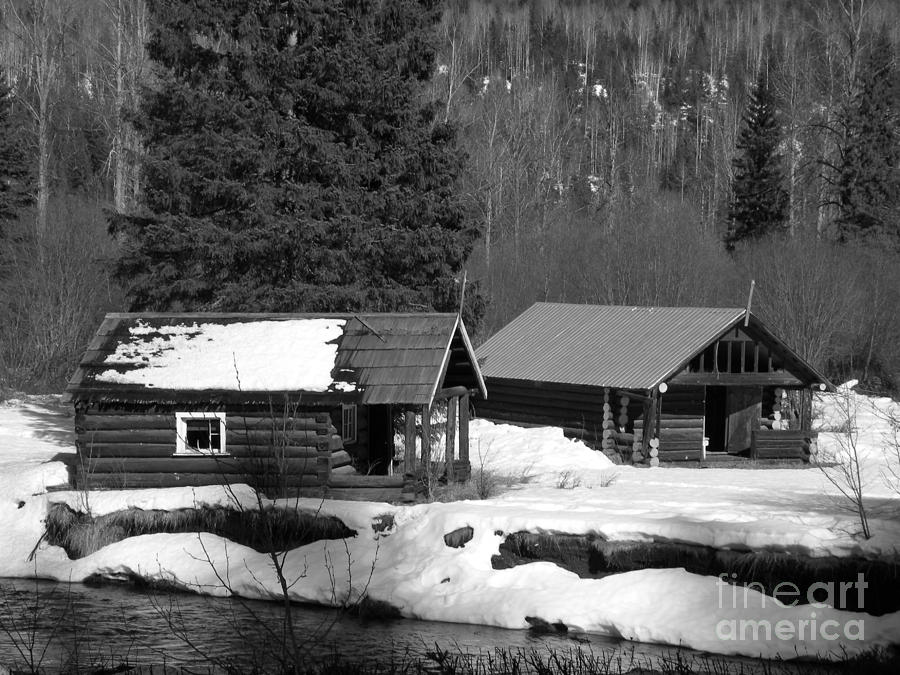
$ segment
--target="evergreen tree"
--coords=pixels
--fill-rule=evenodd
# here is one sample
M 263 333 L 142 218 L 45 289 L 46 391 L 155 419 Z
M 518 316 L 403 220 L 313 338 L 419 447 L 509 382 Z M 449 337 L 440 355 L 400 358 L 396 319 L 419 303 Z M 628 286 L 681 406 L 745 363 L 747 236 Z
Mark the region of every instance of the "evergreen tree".
M 30 172 L 22 145 L 21 139 L 23 135 L 21 126 L 17 124 L 14 113 L 12 92 L 6 84 L 3 72 L 0 69 L 0 237 L 4 232 L 4 224 L 16 218 L 21 210 L 32 203 L 33 199 L 28 190 Z
M 737 143 L 738 154 L 732 162 L 734 172 L 732 201 L 729 206 L 729 226 L 724 239 L 727 250 L 733 251 L 737 242 L 748 239 L 759 238 L 782 230 L 788 214 L 788 195 L 784 188 L 784 173 L 779 149 L 782 139 L 774 98 L 765 74 L 761 73 L 750 99 L 750 103 L 743 117 L 743 127 Z
M 882 35 L 875 43 L 864 59 L 860 69 L 855 93 L 843 118 L 845 138 L 837 179 L 837 190 L 839 211 L 838 230 L 841 240 L 863 237 L 886 239 L 894 246 L 900 247 L 900 84 L 893 56 L 893 49 L 886 36 Z
M 126 282 L 132 309 L 335 311 L 417 309 L 455 309 L 458 296 L 454 283 L 478 232 L 465 217 L 453 186 L 463 163 L 452 127 L 435 122 L 435 106 L 422 103 L 422 85 L 434 71 L 433 31 L 438 15 L 434 0 L 239 0 L 151 0 L 153 27 L 147 51 L 158 66 L 158 84 L 145 94 L 135 121 L 147 149 L 144 171 L 144 210 L 112 219 L 111 227 L 125 242 L 116 273 Z

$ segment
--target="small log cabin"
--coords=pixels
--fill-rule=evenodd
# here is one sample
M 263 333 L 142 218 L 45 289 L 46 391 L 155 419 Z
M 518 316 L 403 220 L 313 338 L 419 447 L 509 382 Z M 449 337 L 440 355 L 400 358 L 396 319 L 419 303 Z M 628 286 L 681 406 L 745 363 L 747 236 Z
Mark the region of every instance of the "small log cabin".
M 485 342 L 476 353 L 492 397 L 476 406 L 480 417 L 519 424 L 561 426 L 570 437 L 580 438 L 619 461 L 656 465 L 661 462 L 740 463 L 751 459 L 808 461 L 815 434 L 809 430 L 809 415 L 798 414 L 797 402 L 810 399 L 812 389 L 834 389 L 832 384 L 766 328 L 756 316 L 740 308 L 640 307 L 536 303 Z
M 468 470 L 468 414 L 470 397 L 486 397 L 486 389 L 463 321 L 456 314 L 224 314 L 108 313 L 88 347 L 65 393 L 75 408 L 77 466 L 72 479 L 78 488 L 138 488 L 242 482 L 256 483 L 270 493 L 324 494 L 341 498 L 393 499 L 400 496 L 405 477 L 416 474 L 416 438 L 420 435 L 421 461 L 430 462 L 430 412 L 436 400 L 447 399 L 447 438 L 458 436 L 459 458 L 449 454 L 445 471 L 464 475 Z M 404 436 L 407 450 L 400 463 L 395 460 L 395 432 Z M 358 471 L 335 470 L 352 464 Z

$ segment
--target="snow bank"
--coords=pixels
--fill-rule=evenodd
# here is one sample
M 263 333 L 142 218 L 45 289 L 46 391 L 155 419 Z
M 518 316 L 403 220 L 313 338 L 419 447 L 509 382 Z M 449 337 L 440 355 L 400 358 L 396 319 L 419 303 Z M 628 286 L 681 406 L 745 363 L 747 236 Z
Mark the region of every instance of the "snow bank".
M 526 428 L 475 419 L 470 423 L 470 455 L 473 471 L 481 469 L 505 476 L 543 484 L 557 484 L 577 475 L 579 481 L 586 485 L 598 484 L 611 475 L 614 465 L 611 460 L 602 453 L 594 451 L 582 442 L 566 438 L 562 429 L 550 427 Z
M 823 461 L 847 461 L 849 454 L 855 452 L 859 461 L 865 496 L 875 499 L 891 498 L 900 496 L 900 418 L 900 403 L 886 397 L 870 397 L 853 391 L 858 381 L 852 380 L 838 387 L 837 392 L 820 394 L 815 400 L 814 407 L 815 426 L 819 429 L 818 443 L 820 456 Z
M 900 613 L 879 617 L 811 605 L 784 607 L 752 590 L 734 595 L 718 578 L 691 574 L 682 569 L 646 570 L 587 580 L 550 563 L 536 563 L 495 571 L 490 563 L 507 533 L 519 531 L 593 534 L 609 539 L 682 541 L 726 548 L 783 551 L 814 555 L 900 556 L 900 522 L 894 517 L 873 517 L 874 538 L 866 542 L 854 534 L 854 521 L 819 470 L 642 469 L 611 466 L 609 460 L 552 429 L 525 429 L 474 421 L 472 437 L 472 464 L 508 475 L 529 477 L 528 482 L 492 500 L 403 506 L 300 500 L 296 507 L 338 517 L 358 533 L 347 540 L 317 542 L 288 552 L 286 570 L 294 600 L 331 604 L 351 602 L 365 594 L 398 606 L 405 617 L 526 628 L 526 616 L 565 624 L 572 629 L 727 654 L 789 658 L 799 655 L 835 657 L 898 641 Z M 166 581 L 202 593 L 262 598 L 278 596 L 279 588 L 267 556 L 210 534 L 159 534 L 134 537 L 72 562 L 61 549 L 39 542 L 49 499 L 100 514 L 128 507 L 173 509 L 204 504 L 231 505 L 230 493 L 214 487 L 91 493 L 44 492 L 47 486 L 65 480 L 65 469 L 53 456 L 71 451 L 70 418 L 43 413 L 31 404 L 0 407 L 0 542 L 0 576 L 40 576 L 77 582 L 95 574 L 116 578 L 141 577 Z M 463 548 L 447 547 L 442 536 L 465 525 L 473 528 L 474 536 Z M 238 488 L 238 500 L 252 506 L 256 502 L 247 488 Z M 393 520 L 390 530 L 376 531 L 372 524 Z M 559 480 L 569 470 L 575 480 Z
M 248 323 L 215 324 L 211 323 L 153 327 L 141 323 L 129 329 L 132 339 L 119 345 L 103 362 L 112 366 L 128 366 L 126 370 L 111 368 L 97 375 L 97 381 L 139 385 L 156 388 L 197 390 L 214 389 L 256 391 L 279 391 L 283 390 L 326 391 L 334 384 L 331 375 L 337 351 L 337 340 L 343 333 L 344 320 L 326 319 L 296 319 L 281 321 L 256 321 Z M 348 390 L 345 382 L 340 388 Z

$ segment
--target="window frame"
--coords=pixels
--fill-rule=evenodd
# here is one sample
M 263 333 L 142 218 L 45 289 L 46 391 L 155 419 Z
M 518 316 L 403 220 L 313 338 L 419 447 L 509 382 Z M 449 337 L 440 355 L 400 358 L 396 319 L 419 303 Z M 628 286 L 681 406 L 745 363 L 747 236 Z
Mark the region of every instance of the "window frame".
M 228 454 L 226 445 L 227 433 L 227 426 L 226 413 L 222 412 L 176 412 L 176 446 L 175 455 L 194 456 L 208 456 L 212 455 L 221 456 Z M 187 420 L 219 420 L 220 449 L 202 449 L 192 448 L 187 445 Z
M 357 442 L 358 438 L 358 413 L 357 404 L 353 403 L 343 403 L 341 406 L 341 434 L 342 442 L 346 444 L 353 444 Z

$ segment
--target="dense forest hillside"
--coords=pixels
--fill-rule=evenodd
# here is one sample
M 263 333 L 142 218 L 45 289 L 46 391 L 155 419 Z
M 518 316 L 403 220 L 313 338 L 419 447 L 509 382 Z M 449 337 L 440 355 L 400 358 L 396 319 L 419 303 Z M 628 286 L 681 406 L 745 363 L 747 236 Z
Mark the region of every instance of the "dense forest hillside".
M 452 189 L 480 234 L 467 264 L 467 276 L 485 303 L 478 332 L 482 340 L 535 300 L 632 304 L 745 305 L 751 278 L 757 282 L 752 306 L 805 357 L 837 378 L 855 375 L 874 388 L 900 388 L 900 5 L 889 0 L 785 0 L 571 1 L 446 0 L 435 26 L 433 71 L 419 95 L 436 106 L 433 123 L 451 126 L 466 158 Z M 103 311 L 126 308 L 129 301 L 112 273 L 124 239 L 107 234 L 111 214 L 136 214 L 143 206 L 142 140 L 132 123 L 146 89 L 161 86 L 161 72 L 143 48 L 154 26 L 143 0 L 1 0 L 0 78 L 0 174 L 0 387 L 60 386 Z

